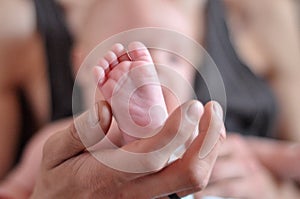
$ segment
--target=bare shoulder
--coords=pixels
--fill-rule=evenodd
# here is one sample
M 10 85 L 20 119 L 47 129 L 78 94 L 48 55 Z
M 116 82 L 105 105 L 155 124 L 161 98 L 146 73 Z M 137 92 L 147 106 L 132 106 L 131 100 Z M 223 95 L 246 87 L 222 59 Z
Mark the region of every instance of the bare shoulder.
M 19 38 L 26 37 L 34 32 L 36 27 L 35 20 L 35 10 L 33 1 L 29 0 L 7 0 L 5 1 L 0 1 L 0 22 L 1 26 L 0 31 L 0 41 L 3 40 Z
M 14 89 L 22 87 L 22 84 L 24 84 L 29 73 L 34 72 L 37 65 L 40 65 L 40 63 L 43 63 L 43 48 L 41 40 L 39 35 L 36 31 L 25 37 L 5 40 L 4 42 L 0 42 L 0 89 Z
M 0 33 L 0 89 L 10 89 L 18 87 L 23 79 L 25 69 L 27 70 L 30 63 L 27 63 L 28 58 L 27 54 L 31 52 L 33 48 L 33 43 L 35 46 L 36 40 L 36 22 L 35 18 L 36 18 L 35 8 L 34 4 L 32 0 L 8 0 L 4 1 L 0 1 L 0 26 L 1 24 Z

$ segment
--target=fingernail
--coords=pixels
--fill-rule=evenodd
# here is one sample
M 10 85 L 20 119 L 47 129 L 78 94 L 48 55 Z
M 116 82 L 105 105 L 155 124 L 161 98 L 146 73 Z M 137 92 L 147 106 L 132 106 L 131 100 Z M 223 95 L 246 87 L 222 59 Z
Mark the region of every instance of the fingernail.
M 204 159 L 207 155 L 209 155 L 211 151 L 212 151 L 219 140 L 219 139 L 221 135 L 224 137 L 225 131 L 221 130 L 223 129 L 223 119 L 222 121 L 223 116 L 223 112 L 221 106 L 216 102 L 213 103 L 212 111 L 212 115 L 210 125 L 208 129 L 202 146 L 200 150 L 199 157 L 200 159 Z M 200 133 L 204 133 L 206 132 L 202 132 Z
M 220 118 L 222 122 L 223 120 L 223 112 L 222 108 L 218 102 L 214 102 L 213 105 L 213 109 L 216 114 L 219 118 L 219 120 Z
M 186 117 L 189 122 L 193 124 L 195 124 L 199 122 L 201 113 L 201 109 L 202 107 L 200 103 L 196 101 L 192 103 L 191 103 L 188 108 L 186 112 Z
M 99 105 L 97 104 L 96 103 L 94 107 L 93 107 L 88 111 L 82 114 L 76 118 L 74 123 L 77 131 L 79 135 L 80 139 L 86 148 L 92 146 L 97 143 L 102 139 L 104 138 L 107 131 L 104 131 L 99 123 L 101 122 L 99 117 L 98 114 Z
M 214 102 L 213 107 L 213 109 L 217 116 L 220 120 L 222 123 L 223 121 L 223 110 L 219 103 L 218 102 Z M 224 138 L 226 138 L 226 130 L 224 126 L 223 125 L 220 131 L 221 136 Z

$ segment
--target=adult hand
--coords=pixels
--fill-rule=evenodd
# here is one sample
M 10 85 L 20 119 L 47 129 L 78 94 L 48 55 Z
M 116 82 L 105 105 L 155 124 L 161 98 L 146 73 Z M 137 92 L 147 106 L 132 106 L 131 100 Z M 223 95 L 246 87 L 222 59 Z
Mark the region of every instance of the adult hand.
M 68 118 L 66 119 L 60 120 L 52 123 L 48 125 L 36 133 L 34 137 L 27 144 L 25 149 L 22 154 L 20 161 L 16 166 L 9 174 L 5 180 L 0 182 L 0 199 L 1 199 L 5 196 L 8 198 L 27 199 L 29 198 L 34 188 L 37 176 L 39 173 L 42 156 L 43 147 L 45 143 L 49 137 L 57 132 L 62 129 L 64 129 L 69 126 L 72 122 L 74 118 Z
M 198 197 L 205 195 L 235 198 L 240 198 L 255 199 L 259 198 L 272 199 L 281 198 L 277 182 L 266 168 L 261 165 L 252 152 L 244 138 L 238 135 L 230 135 L 222 147 L 222 150 L 213 170 L 209 184 L 205 190 Z
M 263 138 L 253 136 L 251 137 L 247 137 L 247 142 L 252 149 L 259 161 L 275 175 L 279 178 L 282 179 L 293 181 L 300 183 L 300 143 L 298 142 L 273 139 Z M 273 163 L 276 162 L 276 164 Z
M 45 145 L 40 175 L 31 198 L 145 198 L 162 197 L 175 192 L 179 195 L 186 195 L 204 188 L 207 183 L 221 144 L 225 136 L 225 131 L 222 120 L 222 111 L 220 107 L 217 103 L 209 103 L 205 106 L 204 113 L 199 124 L 200 118 L 203 112 L 202 105 L 198 102 L 192 101 L 184 104 L 175 110 L 167 120 L 161 131 L 153 137 L 134 141 L 122 147 L 123 151 L 138 153 L 144 153 L 143 158 L 129 159 L 120 156 L 119 149 L 107 151 L 103 150 L 105 154 L 112 154 L 106 158 L 113 160 L 120 157 L 120 163 L 131 164 L 132 167 L 144 167 L 150 171 L 145 173 L 132 173 L 120 171 L 109 167 L 94 158 L 86 149 L 78 135 L 82 136 L 84 132 L 91 147 L 103 138 L 99 129 L 105 134 L 108 130 L 111 122 L 111 112 L 107 104 L 103 102 L 98 103 L 98 107 L 96 112 L 91 111 L 84 114 L 75 120 L 77 129 L 74 124 L 68 128 L 52 136 Z M 181 159 L 176 160 L 172 164 L 165 166 L 171 154 L 188 139 L 198 125 L 200 133 L 194 140 Z M 148 155 L 152 151 L 156 151 L 160 148 L 160 153 L 152 153 L 156 155 Z M 97 123 L 101 128 L 95 128 Z M 76 132 L 79 128 L 81 132 Z

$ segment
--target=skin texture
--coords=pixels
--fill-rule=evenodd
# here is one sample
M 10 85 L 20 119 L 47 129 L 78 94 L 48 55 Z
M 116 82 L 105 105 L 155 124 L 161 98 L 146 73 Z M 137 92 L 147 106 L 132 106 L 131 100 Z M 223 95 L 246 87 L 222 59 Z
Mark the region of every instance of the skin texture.
M 274 1 L 266 4 L 267 0 L 261 1 L 257 3 L 253 1 L 231 1 L 235 4 L 246 3 L 250 5 L 240 6 L 243 11 L 249 13 L 249 17 L 253 23 L 247 23 L 250 21 L 244 21 L 234 24 L 246 24 L 250 31 L 241 32 L 241 29 L 232 29 L 234 38 L 239 38 L 236 40 L 236 46 L 241 46 L 238 52 L 245 52 L 243 57 L 246 60 L 260 60 L 251 65 L 251 69 L 261 76 L 268 80 L 278 95 L 278 99 L 280 99 L 281 115 L 280 122 L 283 128 L 279 131 L 280 137 L 292 140 L 298 140 L 298 130 L 299 124 L 297 115 L 300 111 L 298 111 L 299 94 L 297 86 L 299 81 L 297 76 L 299 67 L 294 67 L 299 65 L 298 54 L 298 41 L 297 31 L 294 30 L 293 19 L 284 17 L 288 13 L 294 12 L 285 12 L 280 19 L 281 23 L 270 23 L 261 19 L 267 19 L 272 21 L 272 16 L 265 17 L 263 14 L 273 14 L 285 7 L 283 4 L 290 1 L 276 1 L 276 7 Z M 22 88 L 30 102 L 36 116 L 39 126 L 45 125 L 49 116 L 47 104 L 48 94 L 48 85 L 45 76 L 46 72 L 45 62 L 41 40 L 33 27 L 29 33 L 25 34 L 20 37 L 7 40 L 2 34 L 0 45 L 1 50 L 0 65 L 0 95 L 1 99 L 0 104 L 0 125 L 2 129 L 0 142 L 6 140 L 1 146 L 5 146 L 5 150 L 0 151 L 7 151 L 13 155 L 6 157 L 0 154 L 0 156 L 7 159 L 7 165 L 3 165 L 4 169 L 2 170 L 3 176 L 10 167 L 13 158 L 15 142 L 18 138 L 18 131 L 17 127 L 19 123 L 20 113 L 17 100 L 16 92 L 18 88 Z M 67 11 L 67 16 L 68 22 L 74 31 L 76 39 L 81 40 L 76 45 L 74 52 L 75 63 L 79 66 L 81 61 L 94 45 L 108 36 L 128 28 L 156 25 L 150 20 L 151 16 L 146 9 L 141 9 L 141 13 L 148 13 L 147 17 L 143 18 L 138 15 L 132 16 L 122 13 L 121 10 L 114 10 L 120 14 L 111 19 L 115 24 L 119 24 L 122 18 L 127 22 L 132 22 L 132 24 L 124 23 L 124 26 L 113 27 L 111 32 L 101 32 L 106 30 L 101 28 L 106 21 L 98 21 L 105 16 L 105 12 L 97 12 L 89 17 L 86 16 L 87 9 L 79 17 L 75 8 L 80 8 L 72 4 L 76 0 L 63 4 Z M 256 192 L 255 188 L 261 188 L 254 185 L 255 180 L 250 180 L 253 184 L 247 183 L 250 178 L 246 178 L 234 187 L 233 192 L 237 192 L 238 188 L 246 184 L 249 187 L 254 187 L 249 191 Z M 257 161 L 258 154 L 254 155 L 247 155 L 251 162 L 255 162 L 261 166 L 268 165 Z M 266 5 L 260 12 L 253 14 L 253 5 Z M 264 180 L 265 192 L 272 191 L 267 189 L 274 186 L 268 180 Z M 272 42 L 270 37 L 274 32 L 281 34 L 288 33 L 289 36 L 275 34 L 275 40 L 281 42 Z M 245 41 L 256 44 L 254 50 L 251 47 L 243 45 Z M 229 9 L 235 7 L 229 1 L 225 1 L 228 6 L 228 10 L 232 13 L 234 12 Z M 153 4 L 169 9 L 174 10 L 172 6 L 161 4 Z M 96 24 L 96 20 L 100 23 L 96 26 L 88 27 L 87 21 Z M 183 26 L 183 24 L 179 23 L 182 31 L 186 31 L 190 25 Z M 137 1 L 136 7 L 131 5 L 131 10 L 137 10 L 140 5 Z M 257 24 L 256 22 L 260 22 L 258 27 L 251 30 L 250 25 Z M 108 1 L 112 4 L 107 4 L 106 10 L 113 5 L 117 1 Z M 257 54 L 250 53 L 255 51 L 260 52 L 262 59 L 257 58 Z M 233 164 L 244 165 L 239 157 L 237 162 L 232 162 Z M 248 144 L 245 144 L 242 148 L 249 148 L 245 151 L 253 150 Z M 93 6 L 94 11 L 105 5 Z M 170 22 L 166 21 L 159 26 L 164 26 Z M 244 19 L 241 15 L 235 15 L 237 18 Z M 241 34 L 247 32 L 256 32 L 253 34 Z M 275 12 L 265 12 L 271 10 L 275 7 Z M 232 154 L 240 150 L 231 150 Z M 8 59 L 13 54 L 15 59 Z M 174 21 L 174 15 L 171 15 L 172 22 Z M 79 30 L 75 27 L 86 27 Z M 270 25 L 272 25 L 272 28 L 264 28 Z M 13 27 L 17 32 L 19 27 Z M 18 41 L 11 44 L 12 40 Z M 220 190 L 216 185 L 215 190 Z M 15 13 L 13 10 L 7 13 Z M 199 28 L 192 24 L 193 28 Z M 121 5 L 117 8 L 124 8 Z M 279 150 L 272 150 L 274 153 Z M 277 31 L 279 29 L 287 31 Z M 259 174 L 266 172 L 256 172 Z M 263 64 L 254 64 L 258 62 Z M 260 153 L 258 150 L 254 153 Z M 238 156 L 233 154 L 232 157 Z M 132 14 L 137 12 L 129 12 Z M 267 56 L 267 60 L 263 59 Z M 230 176 L 226 176 L 231 180 Z M 194 31 L 189 30 L 190 33 Z
M 183 157 L 162 169 L 172 152 L 178 145 L 182 144 L 182 136 L 186 136 L 186 131 L 179 131 L 179 138 L 175 138 L 177 144 L 172 145 L 161 152 L 160 157 L 147 156 L 143 159 L 137 160 L 158 172 L 152 173 L 126 173 L 109 168 L 97 161 L 88 153 L 84 151 L 85 148 L 79 139 L 76 129 L 74 125 L 53 135 L 47 142 L 44 148 L 41 172 L 34 192 L 31 198 L 61 198 L 71 197 L 80 198 L 84 197 L 93 198 L 147 198 L 160 197 L 181 190 L 178 195 L 185 195 L 204 188 L 208 181 L 210 173 L 225 135 L 223 124 L 217 115 L 222 115 L 222 112 L 216 113 L 213 108 L 214 104 L 210 103 L 206 105 L 203 114 L 203 108 L 199 102 L 192 101 L 186 103 L 172 113 L 168 119 L 163 129 L 156 136 L 149 138 L 135 141 L 122 147 L 125 150 L 133 152 L 147 152 L 164 145 L 174 138 L 174 133 L 180 121 L 181 112 L 195 104 L 193 111 L 188 113 L 189 117 L 193 118 L 195 123 L 191 123 L 183 118 L 182 122 L 187 122 L 195 128 L 201 117 L 199 130 L 203 133 L 197 137 Z M 211 149 L 208 155 L 202 159 L 198 158 L 205 136 L 210 136 L 208 133 L 220 133 L 215 145 L 209 146 Z M 100 102 L 98 105 L 98 114 L 105 113 L 104 115 L 99 115 L 99 123 L 105 133 L 108 129 L 110 124 L 111 115 L 110 111 L 102 111 L 108 108 L 106 103 Z M 79 117 L 83 125 L 86 123 L 85 127 L 87 131 L 90 127 L 86 117 Z M 57 182 L 56 178 L 66 172 L 70 174 L 65 176 L 63 181 Z M 119 155 L 117 151 L 110 154 L 112 159 Z M 209 123 L 214 127 L 209 130 Z M 158 183 L 162 186 L 153 186 Z M 93 141 L 98 142 L 101 138 Z M 152 161 L 154 157 L 156 161 Z
M 138 197 L 145 197 L 149 198 L 166 195 L 173 192 L 179 191 L 182 196 L 203 189 L 206 185 L 217 155 L 217 149 L 225 138 L 225 130 L 222 120 L 222 110 L 218 104 L 214 103 L 210 103 L 206 105 L 199 127 L 200 134 L 195 140 L 182 159 L 172 163 L 172 165 L 178 165 L 164 168 L 170 156 L 178 146 L 182 145 L 187 140 L 197 127 L 204 109 L 200 103 L 193 101 L 185 104 L 176 110 L 170 117 L 161 131 L 156 136 L 146 139 L 136 141 L 128 145 L 121 147 L 126 151 L 143 153 L 154 150 L 167 144 L 170 139 L 175 139 L 172 144 L 156 155 L 144 155 L 142 159 L 132 160 L 137 162 L 133 163 L 131 159 L 120 155 L 118 151 L 114 152 L 110 152 L 109 157 L 113 160 L 118 160 L 122 162 L 130 161 L 134 165 L 142 165 L 152 172 L 134 174 L 119 172 L 104 165 L 100 166 L 94 172 L 100 171 L 105 176 L 90 176 L 90 172 L 86 173 L 85 171 L 90 170 L 98 164 L 92 156 L 84 150 L 87 147 L 92 146 L 101 140 L 103 137 L 97 137 L 98 131 L 93 133 L 95 124 L 90 125 L 90 121 L 96 121 L 106 135 L 111 123 L 111 115 L 110 110 L 106 103 L 102 102 L 98 103 L 96 108 L 98 117 L 91 119 L 90 114 L 84 114 L 75 120 L 77 125 L 73 124 L 68 128 L 52 136 L 46 143 L 44 147 L 44 154 L 37 153 L 41 151 L 46 140 L 56 129 L 70 122 L 58 123 L 54 124 L 41 132 L 38 135 L 30 144 L 25 154 L 21 164 L 1 187 L 0 194 L 11 197 L 18 198 L 26 198 L 31 195 L 31 191 L 36 184 L 32 198 L 51 197 L 95 197 L 116 198 L 123 197 L 127 198 Z M 135 187 L 142 181 L 144 189 L 151 189 L 154 182 L 166 178 L 166 186 L 171 179 L 170 176 L 177 178 L 173 173 L 178 169 L 182 170 L 178 177 L 182 175 L 187 176 L 186 180 L 182 181 L 178 184 L 174 183 L 173 187 L 162 187 L 152 192 L 127 192 Z M 32 162 L 41 162 L 41 166 L 42 170 L 38 181 L 35 183 L 37 173 L 32 171 Z M 131 54 L 132 59 L 138 58 L 151 59 L 149 52 L 145 49 L 146 57 L 139 57 L 139 52 L 130 52 L 137 55 Z M 68 173 L 65 183 L 57 184 L 57 176 L 63 175 L 60 173 Z M 79 136 L 87 138 L 89 145 L 83 145 L 80 140 Z M 114 139 L 121 139 L 120 131 L 116 129 L 118 137 Z M 185 128 L 180 128 L 178 135 L 174 138 L 174 133 L 178 131 L 179 126 Z M 54 176 L 52 170 L 56 170 L 57 166 L 59 171 Z M 91 182 L 102 185 L 97 187 L 91 184 Z M 116 187 L 120 188 L 120 192 L 115 193 Z M 39 168 L 40 164 L 35 164 L 36 170 Z M 97 179 L 105 179 L 104 181 L 96 182 Z M 79 182 L 72 185 L 73 191 L 69 186 L 75 182 Z M 205 141 L 214 139 L 212 143 Z M 74 190 L 79 191 L 79 193 L 75 195 Z M 114 134 L 111 130 L 107 135 Z M 50 190 L 48 186 L 53 183 Z M 130 193 L 135 195 L 133 196 L 127 195 Z M 163 169 L 164 172 L 157 172 Z M 84 172 L 77 172 L 82 169 Z M 32 180 L 30 183 L 26 179 Z M 187 114 L 186 116 L 182 117 L 183 114 Z
M 124 138 L 127 143 L 135 138 L 139 138 L 151 136 L 159 127 L 161 127 L 167 117 L 167 111 L 161 87 L 153 61 L 149 51 L 141 42 L 134 42 L 128 45 L 128 55 L 123 45 L 119 44 L 114 45 L 110 51 L 99 61 L 99 66 L 95 68 L 96 76 L 98 76 L 99 81 L 98 86 L 105 98 L 112 107 L 112 110 L 117 121 L 120 129 L 124 134 Z M 141 131 L 148 133 L 142 136 L 140 131 Z
M 36 172 L 32 172 L 32 161 L 41 162 L 41 168 L 38 179 L 33 194 L 31 198 L 61 198 L 71 197 L 80 198 L 84 197 L 93 198 L 145 198 L 162 197 L 170 193 L 177 192 L 182 196 L 203 189 L 206 185 L 218 152 L 225 137 L 225 133 L 223 123 L 218 115 L 222 115 L 222 110 L 212 108 L 216 105 L 212 103 L 207 104 L 204 109 L 200 103 L 195 101 L 191 101 L 183 105 L 175 111 L 168 119 L 165 126 L 156 136 L 149 138 L 135 141 L 122 147 L 124 150 L 134 152 L 147 152 L 161 147 L 173 140 L 175 144 L 173 144 L 161 151 L 160 156 L 143 156 L 143 159 L 136 159 L 143 165 L 157 172 L 137 173 L 125 173 L 108 167 L 99 162 L 89 153 L 85 151 L 85 147 L 79 138 L 77 129 L 85 130 L 79 134 L 85 133 L 88 138 L 94 130 L 95 122 L 91 126 L 89 114 L 83 114 L 74 121 L 81 126 L 76 126 L 68 121 L 52 126 L 43 130 L 31 143 L 25 154 L 24 159 L 21 166 L 23 170 L 29 170 L 26 174 L 27 179 L 35 179 Z M 186 123 L 189 126 L 195 128 L 200 120 L 199 129 L 200 133 L 182 158 L 174 162 L 163 169 L 172 151 L 184 142 L 182 138 L 187 137 L 187 130 L 179 131 L 177 136 L 174 141 L 174 136 L 180 122 Z M 15 175 L 7 185 L 0 188 L 0 197 L 23 198 L 28 198 L 32 190 L 31 185 L 27 180 L 21 181 L 23 173 L 16 170 Z M 99 102 L 96 109 L 92 109 L 89 111 L 96 111 L 98 116 L 92 121 L 97 121 L 97 125 L 106 133 L 111 122 L 111 113 L 110 108 L 106 102 Z M 205 138 L 215 134 L 219 134 L 213 145 L 207 145 L 205 151 L 210 151 L 204 158 L 200 159 L 199 154 L 203 150 L 202 146 L 205 145 Z M 182 117 L 182 113 L 189 107 L 194 107 L 187 112 L 190 119 L 186 121 L 186 117 Z M 89 145 L 92 145 L 104 138 L 103 137 L 93 138 Z M 110 158 L 117 158 L 119 151 L 110 153 Z M 63 125 L 68 127 L 62 130 L 54 131 L 59 128 Z M 63 174 L 64 180 L 57 181 Z M 123 161 L 128 161 L 126 156 Z M 43 142 L 47 142 L 43 148 Z M 154 186 L 159 183 L 162 186 Z M 43 154 L 39 154 L 43 149 Z
M 3 179 L 12 166 L 16 155 L 17 147 L 20 136 L 20 122 L 23 117 L 21 113 L 19 98 L 19 89 L 23 92 L 28 103 L 31 108 L 37 129 L 44 127 L 49 122 L 50 114 L 50 104 L 49 99 L 50 94 L 45 55 L 43 44 L 40 35 L 36 32 L 34 10 L 34 6 L 31 1 L 19 0 L 3 1 L 0 7 L 6 11 L 1 13 L 1 19 L 7 19 L 17 23 L 5 23 L 9 27 L 0 30 L 0 95 L 1 99 L 0 104 L 0 126 L 2 130 L 0 132 L 0 158 L 2 163 L 0 169 L 0 179 Z M 74 56 L 72 59 L 75 67 L 74 72 L 79 67 L 82 61 L 94 45 L 117 31 L 114 26 L 108 30 L 100 28 L 105 31 L 97 35 L 87 35 L 86 29 L 87 21 L 94 21 L 93 17 L 97 14 L 103 14 L 96 9 L 102 8 L 106 11 L 110 7 L 120 3 L 119 1 L 109 1 L 107 5 L 103 5 L 103 2 L 88 0 L 83 2 L 76 0 L 72 1 L 64 0 L 59 1 L 66 12 L 66 19 L 75 41 Z M 122 20 L 114 19 L 117 25 L 123 21 L 132 22 L 132 24 L 123 25 L 120 31 L 130 28 L 148 26 L 159 26 L 179 30 L 178 28 L 190 35 L 192 31 L 184 25 L 184 21 L 190 21 L 185 19 L 178 7 L 169 2 L 162 3 L 158 0 L 159 4 L 153 4 L 155 9 L 167 8 L 165 20 L 157 20 L 153 17 L 152 12 L 147 12 L 148 17 L 141 17 L 146 12 L 142 12 L 135 16 L 125 15 L 120 16 Z M 178 27 L 171 25 L 170 20 L 172 21 L 177 18 L 181 21 Z M 140 5 L 139 1 L 132 2 L 132 9 L 137 10 Z M 112 14 L 105 11 L 105 17 L 101 19 L 104 19 Z M 20 7 L 20 11 L 17 16 L 15 9 Z M 100 27 L 103 21 L 99 21 L 97 27 Z M 26 24 L 24 31 L 19 30 Z M 151 0 L 146 2 L 150 4 Z M 90 32 L 98 32 L 92 30 Z
M 15 167 L 6 180 L 0 183 L 0 196 L 5 195 L 11 196 L 12 198 L 16 198 L 20 199 L 25 198 L 29 198 L 32 192 L 35 185 L 36 180 L 41 164 L 43 147 L 48 138 L 52 135 L 60 130 L 60 129 L 68 127 L 72 121 L 71 119 L 66 119 L 51 124 L 44 128 L 40 130 L 34 138 L 30 140 L 27 147 L 22 156 L 21 162 Z

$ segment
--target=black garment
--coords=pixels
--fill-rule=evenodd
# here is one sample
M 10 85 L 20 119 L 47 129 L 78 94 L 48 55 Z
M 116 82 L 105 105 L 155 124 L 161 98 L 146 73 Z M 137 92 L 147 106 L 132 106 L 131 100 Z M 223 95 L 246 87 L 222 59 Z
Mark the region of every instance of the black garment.
M 276 106 L 275 99 L 269 88 L 265 82 L 254 74 L 245 64 L 240 61 L 232 45 L 226 23 L 225 19 L 226 17 L 222 0 L 209 0 L 207 7 L 207 21 L 206 44 L 206 49 L 216 64 L 222 76 L 224 82 L 227 99 L 227 107 L 225 123 L 227 130 L 247 135 L 266 136 L 272 136 L 276 117 Z M 210 100 L 206 85 L 200 75 L 196 75 L 195 88 L 198 98 L 204 102 Z M 209 68 L 203 68 L 207 76 L 211 75 L 211 77 L 207 79 L 213 83 L 214 79 Z
M 51 91 L 51 110 L 51 119 L 56 120 L 62 118 L 67 117 L 72 115 L 72 92 L 73 88 L 74 80 L 71 70 L 71 51 L 73 42 L 72 37 L 69 32 L 66 24 L 64 20 L 63 9 L 53 0 L 34 0 L 36 6 L 37 20 L 37 25 L 39 33 L 42 35 L 43 40 L 46 51 L 48 69 L 49 79 Z

